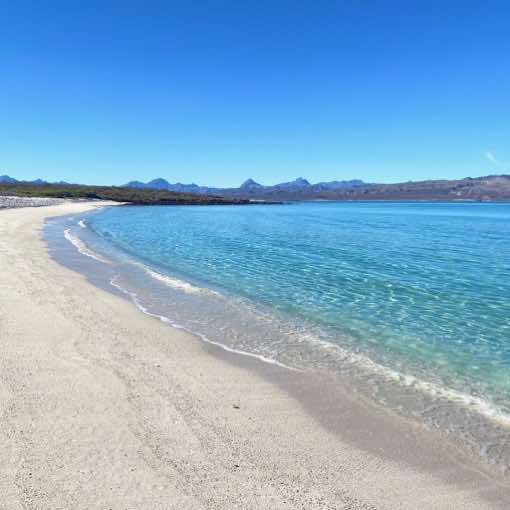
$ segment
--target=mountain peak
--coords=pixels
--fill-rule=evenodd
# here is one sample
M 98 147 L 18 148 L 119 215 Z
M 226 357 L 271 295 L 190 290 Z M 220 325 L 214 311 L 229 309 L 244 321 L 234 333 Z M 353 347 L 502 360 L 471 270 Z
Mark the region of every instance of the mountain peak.
M 140 181 L 138 181 L 134 180 L 136 181 L 131 181 L 123 185 L 123 187 L 139 188 L 143 188 L 146 187 L 146 184 Z
M 0 183 L 3 183 L 14 184 L 18 182 L 17 180 L 7 175 L 1 175 L 0 178 Z
M 255 189 L 259 189 L 263 187 L 263 186 L 252 179 L 250 178 L 248 178 L 240 187 L 240 189 L 246 190 Z
M 170 186 L 170 184 L 166 179 L 162 178 L 156 178 L 147 183 L 147 187 L 151 188 L 160 189 L 168 189 Z
M 292 181 L 278 184 L 274 186 L 276 188 L 288 190 L 292 190 L 311 187 L 311 185 L 308 180 L 305 179 L 301 177 L 298 177 L 298 178 Z

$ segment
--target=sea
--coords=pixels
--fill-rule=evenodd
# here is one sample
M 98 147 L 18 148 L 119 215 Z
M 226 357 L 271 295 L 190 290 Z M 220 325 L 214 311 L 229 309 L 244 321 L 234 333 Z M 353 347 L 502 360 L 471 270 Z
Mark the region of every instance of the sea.
M 44 232 L 51 254 L 62 263 L 86 275 L 94 284 L 130 299 L 139 310 L 176 327 L 182 328 L 221 348 L 281 366 L 285 370 L 325 372 L 351 382 L 353 390 L 397 413 L 439 430 L 506 473 L 510 466 L 510 203 L 455 202 L 331 202 L 325 201 L 241 206 L 122 206 L 48 220 Z

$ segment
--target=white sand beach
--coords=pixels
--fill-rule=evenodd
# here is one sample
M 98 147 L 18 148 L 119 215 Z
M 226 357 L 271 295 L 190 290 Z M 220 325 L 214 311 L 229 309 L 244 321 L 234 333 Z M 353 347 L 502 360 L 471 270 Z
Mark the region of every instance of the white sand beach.
M 29 509 L 308 509 L 510 509 L 510 489 L 505 479 L 489 472 L 434 433 L 336 389 L 313 374 L 296 373 L 249 358 L 224 352 L 140 312 L 128 301 L 93 286 L 84 277 L 52 261 L 40 233 L 45 217 L 82 212 L 98 203 L 68 203 L 43 207 L 0 210 L 0 509 Z

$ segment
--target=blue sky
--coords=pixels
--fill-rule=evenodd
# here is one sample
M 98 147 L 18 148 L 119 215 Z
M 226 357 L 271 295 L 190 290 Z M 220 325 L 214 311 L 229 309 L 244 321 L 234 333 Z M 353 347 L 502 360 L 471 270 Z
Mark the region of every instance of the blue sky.
M 303 176 L 312 181 L 358 178 L 373 182 L 473 176 L 510 171 L 510 3 L 506 1 L 313 1 L 93 2 L 0 2 L 0 172 L 24 179 L 41 178 L 89 183 L 120 184 L 133 179 L 145 180 L 161 176 L 176 181 L 224 186 L 239 185 L 247 176 L 268 184 Z

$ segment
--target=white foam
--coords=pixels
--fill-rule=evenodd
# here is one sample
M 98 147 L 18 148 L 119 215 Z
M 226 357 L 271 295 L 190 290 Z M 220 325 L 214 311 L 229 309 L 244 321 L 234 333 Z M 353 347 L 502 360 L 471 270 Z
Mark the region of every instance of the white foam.
M 193 285 L 191 283 L 166 275 L 160 273 L 139 262 L 132 261 L 132 264 L 137 266 L 144 270 L 147 275 L 169 287 L 179 290 L 189 294 L 198 294 L 214 296 L 221 296 L 221 294 L 211 289 L 204 288 Z
M 506 426 L 510 426 L 510 415 L 488 402 L 478 397 L 426 381 L 412 375 L 402 373 L 382 365 L 363 355 L 348 351 L 337 345 L 316 338 L 316 342 L 329 349 L 334 350 L 339 353 L 343 361 L 349 363 L 376 374 L 387 381 L 395 382 L 405 387 L 417 390 L 433 397 L 443 399 L 455 403 L 471 410 L 475 411 L 489 419 Z
M 87 228 L 86 224 L 84 220 L 79 220 L 78 225 L 83 228 Z
M 148 275 L 157 280 L 160 281 L 166 285 L 183 291 L 187 293 L 195 294 L 199 294 L 220 295 L 216 291 L 199 287 L 193 285 L 188 282 L 177 279 L 157 272 L 149 268 L 145 267 L 144 269 Z
M 130 297 L 135 306 L 146 315 L 156 318 L 163 322 L 168 324 L 174 328 L 183 330 L 193 335 L 198 337 L 203 341 L 207 343 L 218 347 L 228 352 L 254 358 L 265 363 L 275 365 L 288 370 L 297 371 L 298 369 L 291 367 L 271 358 L 241 350 L 233 348 L 219 342 L 214 341 L 203 335 L 187 328 L 170 320 L 168 317 L 150 312 L 139 300 L 136 293 L 127 290 L 120 285 L 115 281 L 117 277 L 115 275 L 110 281 L 111 285 Z
M 103 263 L 109 264 L 111 263 L 109 260 L 93 251 L 89 248 L 87 246 L 82 240 L 75 236 L 71 232 L 69 228 L 64 231 L 64 237 L 75 246 L 79 253 L 89 257 Z
M 334 350 L 339 355 L 343 362 L 356 366 L 370 373 L 375 374 L 385 380 L 424 393 L 433 397 L 446 400 L 476 412 L 495 422 L 510 427 L 510 415 L 488 402 L 478 397 L 423 380 L 415 376 L 399 372 L 376 362 L 364 355 L 353 352 L 309 334 L 309 339 L 330 350 Z M 142 305 L 134 294 L 127 291 L 111 280 L 111 284 L 130 296 L 137 307 L 144 313 L 154 317 L 177 328 L 185 330 L 199 337 L 207 343 L 220 347 L 226 351 L 256 358 L 264 362 L 276 365 L 291 370 L 298 370 L 274 359 L 229 347 L 172 322 L 166 317 L 151 313 Z M 210 293 L 220 295 L 214 291 L 193 286 L 189 283 L 165 276 L 150 269 L 142 264 L 136 264 L 141 267 L 152 277 L 159 280 L 172 287 L 192 293 Z

